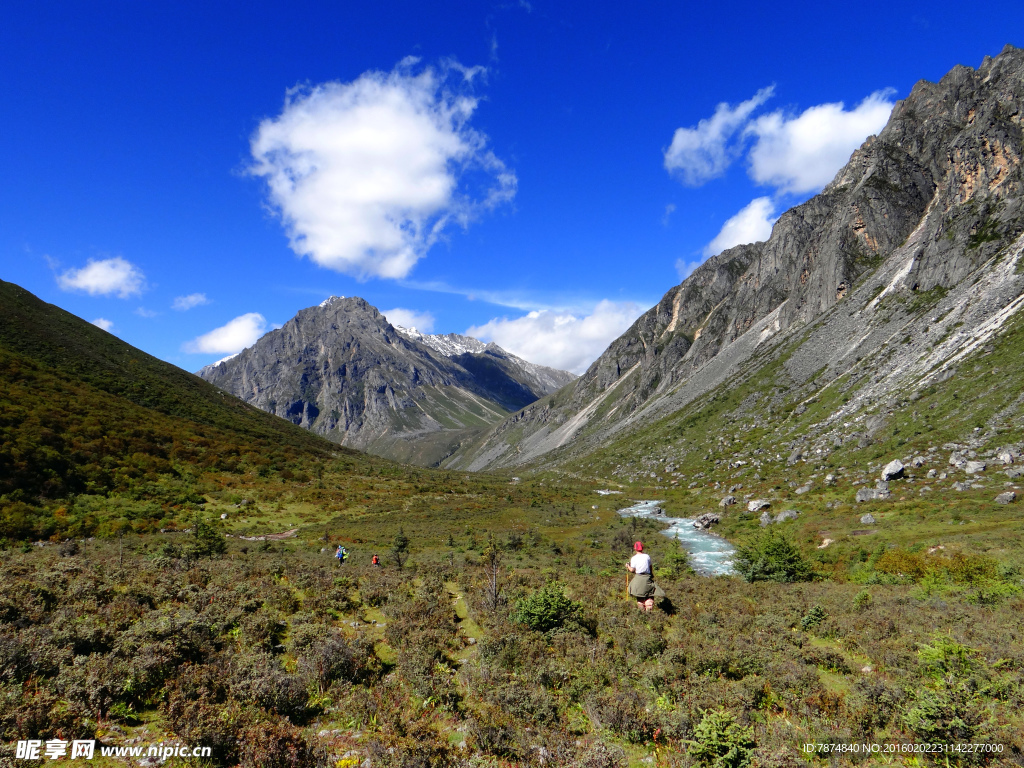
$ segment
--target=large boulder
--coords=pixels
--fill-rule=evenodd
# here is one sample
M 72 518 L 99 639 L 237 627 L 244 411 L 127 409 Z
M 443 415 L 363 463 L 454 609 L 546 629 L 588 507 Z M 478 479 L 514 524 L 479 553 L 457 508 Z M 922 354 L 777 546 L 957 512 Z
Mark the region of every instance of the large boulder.
M 766 509 L 770 506 L 770 501 L 763 499 L 755 499 L 748 502 L 747 507 L 748 512 L 757 512 Z
M 719 503 L 719 507 L 725 508 L 729 506 L 734 505 L 737 503 L 736 497 L 732 495 L 728 495 L 721 499 Z
M 782 512 L 775 517 L 774 521 L 776 524 L 796 519 L 800 513 L 796 510 L 790 509 Z
M 963 468 L 967 474 L 976 474 L 985 471 L 987 464 L 983 461 L 967 461 Z
M 894 459 L 883 468 L 881 475 L 881 480 L 885 482 L 903 477 L 905 468 L 902 462 L 898 459 Z
M 1016 500 L 1016 493 L 1013 491 L 1007 491 L 996 496 L 995 501 L 996 503 L 1005 505 L 1012 503 Z
M 693 527 L 702 530 L 708 530 L 712 525 L 720 522 L 720 518 L 717 514 L 708 512 L 701 515 L 694 520 Z

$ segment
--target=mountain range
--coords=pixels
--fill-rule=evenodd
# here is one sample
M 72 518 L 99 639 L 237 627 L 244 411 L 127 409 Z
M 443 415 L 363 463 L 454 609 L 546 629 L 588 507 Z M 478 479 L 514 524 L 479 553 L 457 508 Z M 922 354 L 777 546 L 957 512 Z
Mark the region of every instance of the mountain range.
M 430 335 L 392 325 L 377 309 L 358 297 L 332 297 L 319 305 L 302 310 L 281 327 L 230 359 L 202 369 L 197 375 L 247 402 L 341 444 L 409 463 L 432 465 L 447 457 L 463 442 L 517 410 L 573 380 L 574 374 L 528 363 L 492 344 L 456 334 Z
M 630 442 L 661 422 L 683 422 L 709 402 L 753 381 L 752 401 L 739 403 L 731 421 L 768 423 L 838 391 L 841 402 L 787 442 L 822 452 L 853 435 L 862 441 L 902 403 L 948 380 L 970 358 L 985 351 L 996 334 L 1007 331 L 1024 301 L 1023 261 L 1024 233 L 1024 51 L 1007 46 L 999 56 L 985 59 L 977 70 L 959 65 L 937 83 L 922 81 L 895 107 L 883 131 L 867 139 L 821 193 L 781 215 L 767 241 L 732 248 L 708 260 L 639 319 L 577 381 L 515 413 L 457 451 L 444 465 L 472 470 L 528 465 L 549 466 L 581 461 L 617 441 Z M 1019 412 L 1019 399 L 1002 405 L 1005 417 Z M 627 474 L 640 470 L 635 456 L 619 471 Z M 983 418 L 978 429 L 996 428 Z

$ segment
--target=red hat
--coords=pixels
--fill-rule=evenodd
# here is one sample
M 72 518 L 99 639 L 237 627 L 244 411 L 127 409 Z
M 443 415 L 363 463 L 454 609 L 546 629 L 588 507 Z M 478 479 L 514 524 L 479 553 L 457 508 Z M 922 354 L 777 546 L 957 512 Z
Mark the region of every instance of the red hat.
M 643 548 L 642 542 L 638 541 L 634 543 L 634 550 L 638 552 L 642 552 Z

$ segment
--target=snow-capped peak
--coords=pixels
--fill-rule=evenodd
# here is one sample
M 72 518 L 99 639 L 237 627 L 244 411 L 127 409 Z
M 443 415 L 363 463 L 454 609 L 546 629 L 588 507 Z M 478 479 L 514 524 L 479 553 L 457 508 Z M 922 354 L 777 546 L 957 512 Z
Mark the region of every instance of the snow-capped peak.
M 343 296 L 337 296 L 333 295 L 326 299 L 318 305 L 320 308 L 324 308 L 328 306 L 336 300 L 340 300 L 346 298 Z

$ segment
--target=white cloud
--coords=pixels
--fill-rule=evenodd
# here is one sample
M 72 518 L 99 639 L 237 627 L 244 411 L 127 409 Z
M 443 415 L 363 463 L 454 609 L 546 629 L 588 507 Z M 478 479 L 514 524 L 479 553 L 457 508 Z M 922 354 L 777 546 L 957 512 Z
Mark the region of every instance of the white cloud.
M 763 115 L 749 123 L 743 134 L 757 138 L 749 154 L 749 174 L 755 182 L 771 186 L 784 193 L 800 193 L 817 191 L 824 187 L 846 163 L 852 153 L 869 135 L 876 134 L 885 126 L 894 105 L 891 91 L 879 91 L 870 95 L 851 111 L 846 111 L 842 102 L 822 104 L 807 109 L 797 116 L 787 116 L 781 110 Z
M 452 222 L 466 226 L 477 213 L 513 198 L 518 180 L 486 146 L 487 136 L 467 126 L 479 100 L 471 94 L 472 81 L 484 71 L 449 62 L 439 70 L 429 67 L 415 73 L 416 59 L 401 62 L 391 73 L 367 72 L 351 83 L 330 82 L 289 92 L 281 115 L 263 121 L 251 140 L 252 174 L 265 178 L 271 204 L 280 212 L 293 250 L 320 265 L 364 279 L 368 277 L 403 278 Z
M 691 186 L 698 186 L 713 178 L 721 176 L 742 150 L 741 144 L 731 141 L 747 121 L 753 111 L 773 95 L 774 85 L 760 89 L 752 98 L 732 107 L 726 102 L 719 103 L 712 117 L 701 120 L 695 127 L 679 128 L 675 131 L 671 145 L 664 153 L 664 165 L 667 170 L 679 176 L 684 183 Z
M 676 260 L 675 267 L 679 276 L 680 282 L 684 280 L 703 263 L 703 260 L 686 260 L 681 258 Z
M 267 330 L 267 321 L 260 313 L 248 313 L 232 320 L 226 324 L 207 333 L 183 345 L 183 350 L 188 353 L 229 354 L 237 353 L 255 343 Z
M 516 319 L 496 318 L 482 325 L 469 328 L 465 334 L 486 341 L 493 341 L 503 348 L 529 361 L 581 374 L 608 346 L 612 341 L 623 333 L 645 309 L 634 302 L 616 302 L 601 300 L 590 314 L 582 316 L 550 310 L 533 311 Z
M 670 203 L 666 205 L 662 218 L 661 222 L 663 226 L 668 226 L 670 219 L 672 215 L 676 209 L 676 204 Z
M 177 297 L 173 300 L 172 309 L 179 311 L 186 311 L 192 308 L 208 304 L 209 300 L 204 293 L 195 293 Z
M 705 247 L 703 252 L 706 257 L 715 255 L 733 246 L 763 241 L 770 237 L 773 224 L 779 217 L 773 217 L 775 206 L 770 197 L 760 197 L 753 200 L 736 214 L 727 220 L 716 237 Z
M 397 325 L 407 328 L 414 328 L 423 333 L 432 333 L 435 322 L 435 317 L 429 312 L 419 312 L 412 310 L 401 308 L 393 309 L 382 311 L 382 313 L 392 325 Z
M 113 257 L 108 259 L 98 260 L 90 259 L 85 267 L 67 270 L 57 277 L 59 287 L 66 291 L 82 291 L 91 295 L 107 295 L 116 294 L 121 298 L 127 298 L 133 295 L 141 294 L 145 287 L 145 277 L 140 269 L 122 257 Z
M 157 312 L 140 306 L 133 312 L 138 316 L 149 319 L 157 317 L 160 314 Z
M 114 325 L 113 321 L 101 317 L 93 320 L 92 324 L 108 332 L 112 329 Z

